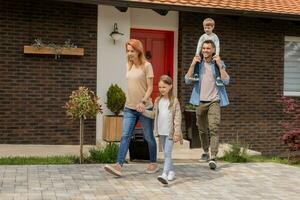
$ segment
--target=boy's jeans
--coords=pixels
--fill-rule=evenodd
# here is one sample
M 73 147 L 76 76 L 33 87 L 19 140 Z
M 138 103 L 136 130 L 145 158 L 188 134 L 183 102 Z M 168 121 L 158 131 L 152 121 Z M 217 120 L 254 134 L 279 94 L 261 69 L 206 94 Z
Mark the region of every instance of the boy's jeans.
M 164 166 L 163 173 L 164 173 L 168 174 L 170 171 L 174 171 L 173 166 L 172 158 L 173 140 L 171 140 L 170 141 L 169 136 L 159 135 L 161 143 L 164 153 Z
M 124 112 L 123 121 L 122 136 L 120 144 L 120 146 L 118 154 L 117 163 L 118 163 L 122 166 L 125 160 L 126 155 L 128 151 L 130 141 L 133 134 L 134 129 L 139 119 L 140 121 L 142 126 L 144 137 L 148 144 L 150 158 L 150 162 L 155 163 L 157 159 L 157 147 L 153 132 L 153 120 L 144 116 L 139 112 L 135 110 L 131 109 L 125 107 Z
M 218 130 L 220 125 L 221 113 L 220 105 L 219 101 L 214 101 L 212 102 L 200 103 L 196 110 L 197 124 L 199 131 L 201 141 L 201 145 L 204 151 L 208 152 L 210 146 L 211 152 L 211 159 L 216 158 L 218 151 L 219 141 L 219 137 Z M 210 135 L 210 141 L 209 138 L 209 133 Z

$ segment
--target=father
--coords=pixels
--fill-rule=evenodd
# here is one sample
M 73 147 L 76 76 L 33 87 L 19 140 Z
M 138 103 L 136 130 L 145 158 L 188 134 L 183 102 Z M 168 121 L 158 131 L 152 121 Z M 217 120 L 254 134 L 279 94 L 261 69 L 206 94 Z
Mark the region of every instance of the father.
M 228 85 L 230 78 L 225 69 L 226 67 L 224 63 L 219 56 L 213 56 L 215 49 L 215 43 L 211 40 L 207 40 L 203 42 L 201 53 L 202 53 L 202 58 L 197 55 L 194 58 L 185 77 L 186 84 L 194 84 L 190 101 L 190 103 L 197 106 L 196 111 L 197 124 L 204 153 L 201 158 L 203 160 L 209 161 L 209 167 L 213 170 L 217 168 L 216 160 L 219 143 L 219 136 L 218 132 L 221 119 L 221 107 L 229 105 L 228 97 L 225 89 L 225 85 Z M 216 77 L 218 73 L 220 73 L 223 84 L 216 86 Z M 211 151 L 211 156 L 209 156 L 209 146 Z M 210 133 L 210 139 L 208 138 Z

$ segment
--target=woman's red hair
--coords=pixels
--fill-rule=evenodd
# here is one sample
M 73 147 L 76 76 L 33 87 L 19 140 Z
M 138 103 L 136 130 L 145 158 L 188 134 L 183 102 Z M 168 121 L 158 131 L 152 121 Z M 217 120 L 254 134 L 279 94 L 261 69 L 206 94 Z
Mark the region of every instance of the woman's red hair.
M 127 53 L 127 48 L 129 44 L 134 50 L 138 52 L 138 56 L 139 64 L 140 65 L 143 67 L 146 61 L 144 54 L 143 45 L 141 41 L 136 39 L 130 39 L 126 44 L 125 46 L 126 50 Z M 129 70 L 132 68 L 133 62 L 129 60 L 129 58 L 127 58 L 128 60 Z

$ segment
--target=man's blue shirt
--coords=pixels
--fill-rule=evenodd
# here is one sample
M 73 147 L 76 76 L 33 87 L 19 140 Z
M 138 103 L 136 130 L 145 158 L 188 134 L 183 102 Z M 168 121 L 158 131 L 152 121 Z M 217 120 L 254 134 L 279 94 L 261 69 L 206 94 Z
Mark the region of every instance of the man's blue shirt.
M 185 76 L 185 83 L 188 84 L 192 84 L 193 82 L 194 86 L 192 92 L 191 97 L 189 102 L 194 105 L 199 105 L 200 103 L 200 93 L 203 73 L 202 72 L 204 66 L 204 62 L 202 59 L 201 63 L 196 63 L 193 75 L 194 78 L 196 73 L 199 78 L 199 81 L 194 81 L 190 80 L 187 74 Z M 228 76 L 226 80 L 223 81 L 224 85 L 224 86 L 216 86 L 218 91 L 218 95 L 220 99 L 220 105 L 221 107 L 226 106 L 229 104 L 228 96 L 226 90 L 225 85 L 228 85 L 229 83 L 230 77 Z M 212 70 L 213 75 L 215 78 L 216 80 L 216 64 L 213 60 L 212 62 L 211 60 L 210 65 L 212 68 L 211 72 Z M 226 67 L 226 66 L 223 61 L 221 61 L 225 69 Z

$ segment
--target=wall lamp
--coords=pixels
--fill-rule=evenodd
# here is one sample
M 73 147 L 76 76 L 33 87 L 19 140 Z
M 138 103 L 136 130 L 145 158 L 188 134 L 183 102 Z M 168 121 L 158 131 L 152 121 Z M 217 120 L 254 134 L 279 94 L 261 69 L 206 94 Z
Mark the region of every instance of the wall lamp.
M 114 28 L 112 32 L 111 31 L 110 36 L 114 41 L 114 45 L 115 43 L 115 42 L 121 38 L 121 36 L 125 35 L 124 34 L 119 32 L 118 30 L 117 23 L 114 23 Z

